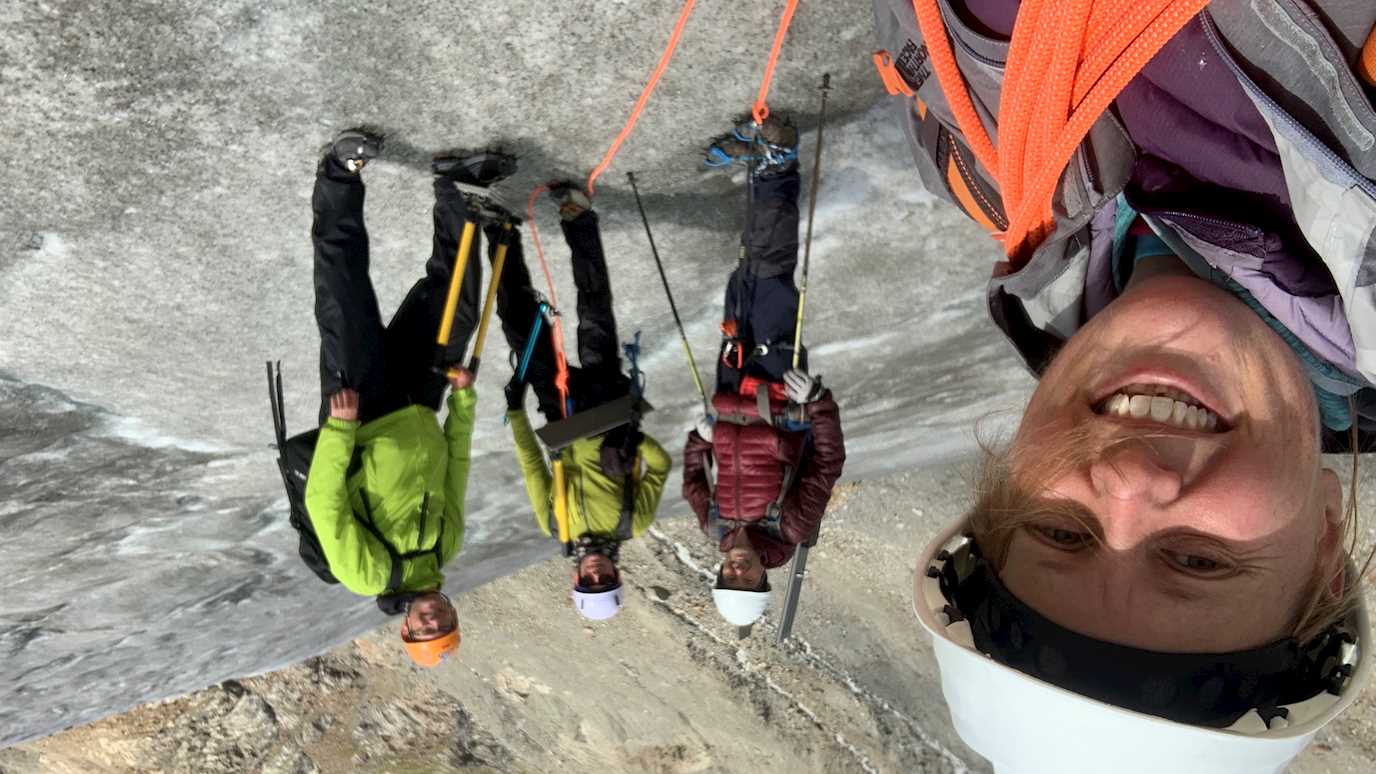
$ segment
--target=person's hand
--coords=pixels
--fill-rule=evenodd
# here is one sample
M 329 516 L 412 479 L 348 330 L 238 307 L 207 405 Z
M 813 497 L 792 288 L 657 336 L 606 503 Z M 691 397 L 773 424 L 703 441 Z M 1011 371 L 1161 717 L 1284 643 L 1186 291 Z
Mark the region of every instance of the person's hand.
M 447 373 L 448 381 L 453 390 L 458 391 L 471 387 L 474 380 L 474 376 L 472 372 L 466 368 L 458 366 L 454 366 L 449 369 Z
M 514 374 L 512 378 L 504 388 L 508 411 L 520 411 L 524 409 L 524 403 L 527 387 L 527 383 L 519 380 Z
M 696 431 L 703 440 L 709 443 L 713 441 L 715 419 L 708 415 L 704 414 L 697 419 L 696 426 Z
M 359 417 L 359 397 L 358 392 L 352 389 L 346 388 L 330 396 L 330 417 L 344 421 L 357 422 Z
M 795 369 L 791 369 L 784 374 L 784 383 L 789 400 L 800 405 L 809 403 L 818 399 L 824 390 L 820 377 L 813 377 L 805 372 Z

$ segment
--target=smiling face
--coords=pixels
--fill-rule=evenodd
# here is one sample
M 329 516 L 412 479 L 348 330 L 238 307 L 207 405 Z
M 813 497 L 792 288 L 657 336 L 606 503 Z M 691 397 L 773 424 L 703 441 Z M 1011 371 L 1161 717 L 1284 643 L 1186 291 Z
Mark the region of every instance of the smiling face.
M 402 624 L 402 637 L 414 643 L 436 639 L 454 630 L 457 625 L 457 613 L 447 597 L 438 592 L 429 592 L 416 597 L 410 604 Z
M 1151 650 L 1178 652 L 1223 652 L 1259 646 L 1287 636 L 1310 601 L 1316 578 L 1327 577 L 1341 554 L 1341 491 L 1335 475 L 1320 466 L 1317 412 L 1311 386 L 1295 354 L 1260 318 L 1230 294 L 1194 277 L 1172 258 L 1141 265 L 1127 291 L 1072 338 L 1045 373 L 1025 413 L 1011 450 L 1014 479 L 1045 476 L 1037 485 L 1049 513 L 1014 529 L 1006 546 L 999 575 L 1011 592 L 1055 622 L 1091 637 Z M 1079 453 L 1047 477 L 1045 465 L 1068 436 L 1077 439 Z
M 740 590 L 758 590 L 767 572 L 760 555 L 750 542 L 745 529 L 737 529 L 726 539 L 726 546 L 722 551 L 722 564 L 720 570 L 722 588 Z

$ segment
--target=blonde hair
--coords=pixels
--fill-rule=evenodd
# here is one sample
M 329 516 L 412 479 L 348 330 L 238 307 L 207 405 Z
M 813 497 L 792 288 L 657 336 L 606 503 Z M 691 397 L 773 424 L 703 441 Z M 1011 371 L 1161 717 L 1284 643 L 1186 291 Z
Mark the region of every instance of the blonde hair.
M 1002 570 L 1012 538 L 1019 528 L 1050 517 L 1082 524 L 1090 535 L 1088 511 L 1083 505 L 1069 499 L 1044 496 L 1051 482 L 1098 457 L 1114 446 L 1150 437 L 1150 433 L 1128 439 L 1111 440 L 1083 425 L 1062 433 L 1047 441 L 1017 449 L 1010 443 L 980 439 L 981 455 L 974 479 L 975 503 L 965 516 L 976 542 L 997 573 Z M 1358 537 L 1357 488 L 1359 469 L 1355 427 L 1353 431 L 1352 470 L 1341 525 L 1345 562 L 1330 562 L 1321 556 L 1290 634 L 1303 644 L 1341 620 L 1356 606 L 1361 590 L 1361 581 L 1376 551 L 1368 554 L 1357 575 L 1343 579 L 1341 594 L 1333 594 L 1334 583 L 1344 574 L 1348 563 L 1355 562 Z

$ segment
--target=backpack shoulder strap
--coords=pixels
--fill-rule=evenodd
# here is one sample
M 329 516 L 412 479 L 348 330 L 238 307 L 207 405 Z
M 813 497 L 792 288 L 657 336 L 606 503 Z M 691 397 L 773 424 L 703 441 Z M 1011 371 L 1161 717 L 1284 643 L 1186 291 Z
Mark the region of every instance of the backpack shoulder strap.
M 636 491 L 638 487 L 638 483 L 632 473 L 628 472 L 624 478 L 621 510 L 615 534 L 618 540 L 628 540 L 632 537 L 633 529 L 633 514 Z
M 384 594 L 391 594 L 396 592 L 401 585 L 403 565 L 402 557 L 395 548 L 376 527 L 366 493 L 360 491 L 360 499 L 363 503 L 366 517 L 360 517 L 355 511 L 354 516 L 384 547 L 388 554 L 390 565 L 389 581 Z

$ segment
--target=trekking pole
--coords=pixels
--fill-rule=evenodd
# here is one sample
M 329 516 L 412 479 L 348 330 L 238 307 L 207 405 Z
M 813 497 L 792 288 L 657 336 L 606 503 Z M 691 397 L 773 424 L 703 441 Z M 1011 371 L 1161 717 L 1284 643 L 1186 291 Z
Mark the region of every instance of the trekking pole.
M 704 413 L 711 415 L 711 406 L 701 377 L 672 294 L 663 265 L 653 238 L 651 229 L 633 173 L 628 171 L 627 176 L 633 191 L 637 205 L 658 271 L 690 366 L 693 378 L 704 407 Z
M 482 310 L 474 348 L 467 367 L 476 379 L 495 302 L 498 288 L 512 235 L 512 222 L 506 219 L 503 223 L 498 245 L 493 261 L 493 273 Z
M 793 343 L 792 368 L 797 369 L 800 363 L 801 343 L 805 304 L 807 295 L 811 245 L 820 172 L 823 144 L 823 133 L 825 124 L 827 95 L 830 89 L 830 73 L 825 73 L 820 87 L 821 95 L 817 141 L 809 193 L 809 208 L 804 251 L 803 266 L 799 301 Z
M 800 362 L 802 329 L 810 263 L 810 252 L 821 162 L 827 93 L 830 88 L 830 74 L 826 73 L 822 79 L 817 143 L 809 193 L 809 210 L 804 251 L 802 279 L 793 346 L 792 367 L 797 370 Z M 776 641 L 781 644 L 790 638 L 800 598 L 810 547 L 816 543 L 818 535 L 815 531 L 810 539 L 797 547 L 789 572 L 787 589 Z
M 476 232 L 476 220 L 466 218 L 451 276 L 451 280 L 436 341 L 435 371 L 444 370 L 446 353 L 460 296 L 460 290 Z

